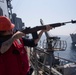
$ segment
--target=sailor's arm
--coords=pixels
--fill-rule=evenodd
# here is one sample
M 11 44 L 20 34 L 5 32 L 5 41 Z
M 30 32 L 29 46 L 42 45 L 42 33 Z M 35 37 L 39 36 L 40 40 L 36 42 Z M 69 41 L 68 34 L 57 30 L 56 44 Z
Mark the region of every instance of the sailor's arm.
M 7 50 L 8 52 L 8 50 L 11 46 L 14 40 L 21 38 L 23 36 L 25 36 L 25 34 L 19 31 L 15 33 L 11 38 L 6 41 L 2 43 L 0 50 L 0 51 L 2 54 L 6 52 Z
M 46 32 L 50 30 L 51 29 L 53 28 L 49 25 L 47 25 L 45 30 L 41 30 L 39 34 L 38 35 L 38 39 L 35 40 L 35 44 L 37 44 L 41 37 L 44 31 L 45 32 Z
M 26 35 L 22 32 L 18 31 L 10 38 L 10 39 L 2 43 L 2 45 L 0 49 L 1 54 L 2 53 L 5 53 L 11 46 L 14 40 L 21 38 L 23 38 L 21 37 Z M 37 44 L 41 37 L 43 33 L 43 32 L 48 31 L 51 29 L 52 29 L 52 27 L 48 25 L 46 26 L 46 30 L 41 30 L 41 31 L 38 36 L 39 36 L 37 40 L 36 38 L 35 42 L 34 40 L 35 44 Z

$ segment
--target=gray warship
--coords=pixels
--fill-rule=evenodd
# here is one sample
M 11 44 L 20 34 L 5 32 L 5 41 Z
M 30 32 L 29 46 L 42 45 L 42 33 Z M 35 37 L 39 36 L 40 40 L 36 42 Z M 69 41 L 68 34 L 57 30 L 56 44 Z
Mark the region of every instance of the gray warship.
M 76 34 L 70 34 L 72 41 L 72 45 L 76 47 Z

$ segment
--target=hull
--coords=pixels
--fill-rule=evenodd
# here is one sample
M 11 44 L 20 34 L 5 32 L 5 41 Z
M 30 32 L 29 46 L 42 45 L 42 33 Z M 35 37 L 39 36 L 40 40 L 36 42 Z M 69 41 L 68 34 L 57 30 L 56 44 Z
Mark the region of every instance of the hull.
M 72 42 L 73 45 L 76 46 L 76 34 L 70 34 Z

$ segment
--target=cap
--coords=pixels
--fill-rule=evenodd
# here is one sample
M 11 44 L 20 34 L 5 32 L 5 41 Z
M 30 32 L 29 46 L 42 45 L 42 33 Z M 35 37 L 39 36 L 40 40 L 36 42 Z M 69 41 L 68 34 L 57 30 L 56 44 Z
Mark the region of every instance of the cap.
M 4 16 L 0 16 L 0 31 L 7 31 L 12 29 L 16 26 L 12 23 L 11 23 L 10 19 Z

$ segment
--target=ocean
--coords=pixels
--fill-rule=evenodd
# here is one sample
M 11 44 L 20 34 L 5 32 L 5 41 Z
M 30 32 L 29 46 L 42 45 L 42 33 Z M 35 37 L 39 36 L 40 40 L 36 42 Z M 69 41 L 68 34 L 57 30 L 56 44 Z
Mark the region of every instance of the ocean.
M 66 50 L 62 51 L 56 51 L 53 53 L 57 56 L 60 55 L 58 56 L 69 60 L 76 61 L 76 48 L 74 46 L 73 48 L 72 41 L 70 35 L 68 36 L 62 35 L 57 36 L 61 38 L 59 39 L 66 41 L 67 42 L 67 46 Z M 39 45 L 41 46 L 43 43 L 43 41 L 47 38 L 43 35 L 41 38 L 41 40 Z

